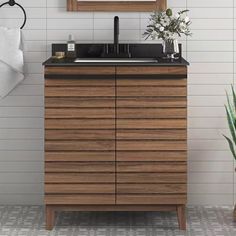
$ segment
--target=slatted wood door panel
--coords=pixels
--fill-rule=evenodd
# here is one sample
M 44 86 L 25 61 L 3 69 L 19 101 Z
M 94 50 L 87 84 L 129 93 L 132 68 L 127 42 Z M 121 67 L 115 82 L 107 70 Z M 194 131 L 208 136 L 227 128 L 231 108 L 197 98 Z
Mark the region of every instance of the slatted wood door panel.
M 51 68 L 46 68 L 45 95 L 45 197 L 46 204 L 92 204 L 115 204 L 115 80 L 114 67 L 106 68 L 82 67 L 70 68 L 72 69 L 64 68 L 57 69 Z
M 130 69 L 121 67 L 116 70 L 118 72 L 116 85 L 117 103 L 117 108 L 116 112 L 117 118 L 116 125 L 117 129 L 116 136 L 116 144 L 117 152 L 116 156 L 117 184 L 117 193 L 116 204 L 186 204 L 187 183 L 187 118 L 187 87 L 185 69 L 181 68 L 173 69 L 174 73 L 178 72 L 180 76 L 166 76 L 166 71 L 159 68 L 141 71 L 137 68 Z

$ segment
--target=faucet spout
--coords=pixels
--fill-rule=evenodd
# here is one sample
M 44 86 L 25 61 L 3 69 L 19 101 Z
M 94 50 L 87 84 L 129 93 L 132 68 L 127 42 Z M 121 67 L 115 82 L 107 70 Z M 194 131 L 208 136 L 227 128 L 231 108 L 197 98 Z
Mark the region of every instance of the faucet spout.
M 119 54 L 119 18 L 120 17 L 116 16 L 114 18 L 114 52 L 115 54 Z

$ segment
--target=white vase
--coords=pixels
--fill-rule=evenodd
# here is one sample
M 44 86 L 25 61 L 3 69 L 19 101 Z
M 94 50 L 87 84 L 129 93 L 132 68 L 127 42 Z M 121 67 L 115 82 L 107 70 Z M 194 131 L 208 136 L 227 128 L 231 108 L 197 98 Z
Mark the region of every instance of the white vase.
M 163 44 L 162 42 L 163 48 L 163 53 L 167 59 L 175 59 L 175 54 L 178 54 L 179 52 L 179 47 L 177 39 L 169 39 L 167 40 L 163 40 Z

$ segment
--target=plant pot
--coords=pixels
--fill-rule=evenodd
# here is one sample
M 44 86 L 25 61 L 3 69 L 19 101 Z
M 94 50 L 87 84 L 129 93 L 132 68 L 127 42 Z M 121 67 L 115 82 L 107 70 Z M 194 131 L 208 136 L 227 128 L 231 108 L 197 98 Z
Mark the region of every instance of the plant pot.
M 163 40 L 162 47 L 163 45 L 163 53 L 165 56 L 165 58 L 170 59 L 176 59 L 175 56 L 175 54 L 179 53 L 179 48 L 178 41 L 176 39 L 172 40 L 174 39 L 169 39 L 167 40 Z

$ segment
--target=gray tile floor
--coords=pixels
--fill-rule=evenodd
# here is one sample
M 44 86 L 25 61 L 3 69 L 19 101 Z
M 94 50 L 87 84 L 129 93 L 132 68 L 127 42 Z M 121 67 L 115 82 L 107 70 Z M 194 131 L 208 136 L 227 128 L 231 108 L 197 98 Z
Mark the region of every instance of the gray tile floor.
M 188 223 L 188 228 L 186 232 L 180 231 L 178 229 L 177 219 L 175 213 L 160 213 L 154 212 L 145 213 L 141 212 L 135 213 L 127 213 L 123 212 L 111 213 L 102 212 L 98 213 L 80 212 L 81 213 L 74 212 L 70 213 L 65 212 L 58 215 L 56 225 L 53 231 L 49 232 L 44 230 L 44 210 L 42 206 L 0 206 L 0 236 L 180 236 L 184 235 L 191 236 L 236 236 L 236 223 L 233 222 L 232 217 L 232 207 L 188 207 L 187 213 Z

